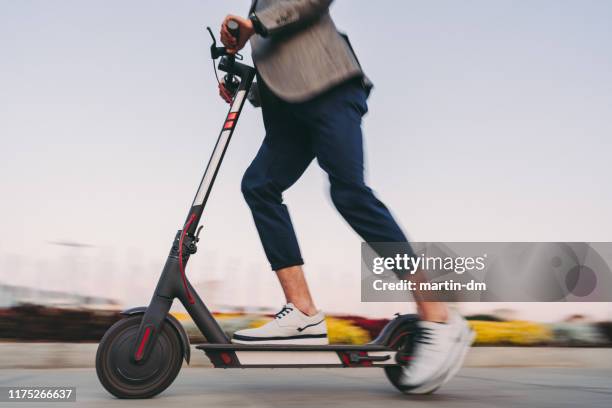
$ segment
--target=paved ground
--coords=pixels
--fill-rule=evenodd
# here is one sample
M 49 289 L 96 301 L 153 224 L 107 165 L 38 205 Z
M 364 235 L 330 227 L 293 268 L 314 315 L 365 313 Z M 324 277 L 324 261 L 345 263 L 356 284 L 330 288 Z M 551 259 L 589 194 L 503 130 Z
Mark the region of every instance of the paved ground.
M 612 348 L 545 347 L 472 347 L 463 366 L 473 368 L 506 367 L 558 367 L 612 369 Z M 65 368 L 94 368 L 97 344 L 91 343 L 60 343 L 0 342 L 0 369 L 29 369 L 48 368 L 52 369 Z M 192 347 L 190 367 L 211 367 L 210 362 L 204 353 Z
M 381 369 L 283 369 L 219 370 L 203 368 L 184 368 L 173 385 L 161 395 L 151 400 L 137 401 L 121 401 L 113 398 L 99 385 L 94 369 L 87 369 L 0 370 L 0 386 L 60 385 L 77 387 L 77 403 L 53 404 L 52 407 L 108 407 L 125 406 L 134 407 L 191 406 L 220 408 L 231 407 L 249 408 L 336 407 L 368 408 L 385 407 L 433 407 L 437 408 L 454 407 L 476 408 L 481 407 L 526 407 L 531 408 L 558 407 L 612 407 L 612 369 L 561 368 L 466 368 L 450 383 L 431 396 L 410 397 L 398 393 L 387 381 Z M 34 406 L 39 408 L 45 405 L 18 403 L 16 407 Z M 9 407 L 9 403 L 0 403 L 0 408 Z

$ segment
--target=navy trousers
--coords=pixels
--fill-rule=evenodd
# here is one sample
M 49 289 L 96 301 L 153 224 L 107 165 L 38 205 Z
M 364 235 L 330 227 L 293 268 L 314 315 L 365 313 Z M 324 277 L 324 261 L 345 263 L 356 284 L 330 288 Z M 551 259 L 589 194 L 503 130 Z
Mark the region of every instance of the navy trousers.
M 336 208 L 353 229 L 367 242 L 406 242 L 406 238 L 386 207 L 373 193 L 364 181 L 363 147 L 361 125 L 362 116 L 367 112 L 367 92 L 358 79 L 348 81 L 313 99 L 302 103 L 289 103 L 281 100 L 271 93 L 260 78 L 258 82 L 266 135 L 255 158 L 244 174 L 241 187 L 244 196 L 251 210 L 265 252 L 273 270 L 304 264 L 287 207 L 283 203 L 282 193 L 297 181 L 314 158 L 329 177 L 331 198 Z

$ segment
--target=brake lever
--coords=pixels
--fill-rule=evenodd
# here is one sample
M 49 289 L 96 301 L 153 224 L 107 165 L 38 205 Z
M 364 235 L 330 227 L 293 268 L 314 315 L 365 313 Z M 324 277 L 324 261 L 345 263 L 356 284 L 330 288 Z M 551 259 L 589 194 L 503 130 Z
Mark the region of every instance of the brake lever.
M 229 56 L 233 56 L 235 60 L 241 61 L 244 59 L 243 55 L 239 53 L 231 54 L 228 53 L 226 47 L 218 47 L 217 44 L 216 39 L 210 27 L 208 25 L 206 28 L 209 33 L 212 40 L 212 44 L 210 48 L 211 58 L 215 60 L 222 56 L 228 55 Z
M 210 35 L 212 40 L 212 44 L 210 47 L 211 59 L 215 60 L 220 57 L 227 54 L 225 47 L 217 47 L 217 44 L 216 39 L 210 27 L 208 25 L 206 28 Z
M 209 33 L 211 37 L 213 42 L 212 46 L 215 47 L 216 47 L 216 39 L 210 27 L 208 25 L 206 28 Z

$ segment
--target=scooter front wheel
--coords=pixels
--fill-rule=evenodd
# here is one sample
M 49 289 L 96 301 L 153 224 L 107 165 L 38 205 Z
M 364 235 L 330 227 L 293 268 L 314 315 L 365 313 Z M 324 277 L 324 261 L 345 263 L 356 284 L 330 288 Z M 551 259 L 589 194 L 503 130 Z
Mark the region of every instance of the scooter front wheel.
M 164 322 L 158 335 L 154 346 L 147 360 L 141 363 L 136 363 L 132 357 L 133 347 L 136 342 L 142 315 L 137 315 L 116 322 L 105 334 L 100 342 L 96 356 L 96 372 L 101 383 L 107 391 L 119 398 L 150 398 L 162 392 L 173 382 L 181 368 L 183 356 L 181 341 L 179 335 L 172 326 Z

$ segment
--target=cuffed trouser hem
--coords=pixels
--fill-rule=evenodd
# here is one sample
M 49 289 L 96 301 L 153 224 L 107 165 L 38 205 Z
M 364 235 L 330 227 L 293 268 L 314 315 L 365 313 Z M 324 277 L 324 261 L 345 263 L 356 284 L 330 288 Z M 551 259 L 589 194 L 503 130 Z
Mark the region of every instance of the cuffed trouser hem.
M 279 263 L 271 264 L 272 271 L 276 271 L 285 268 L 304 265 L 304 263 L 302 259 L 300 259 L 295 261 Z

